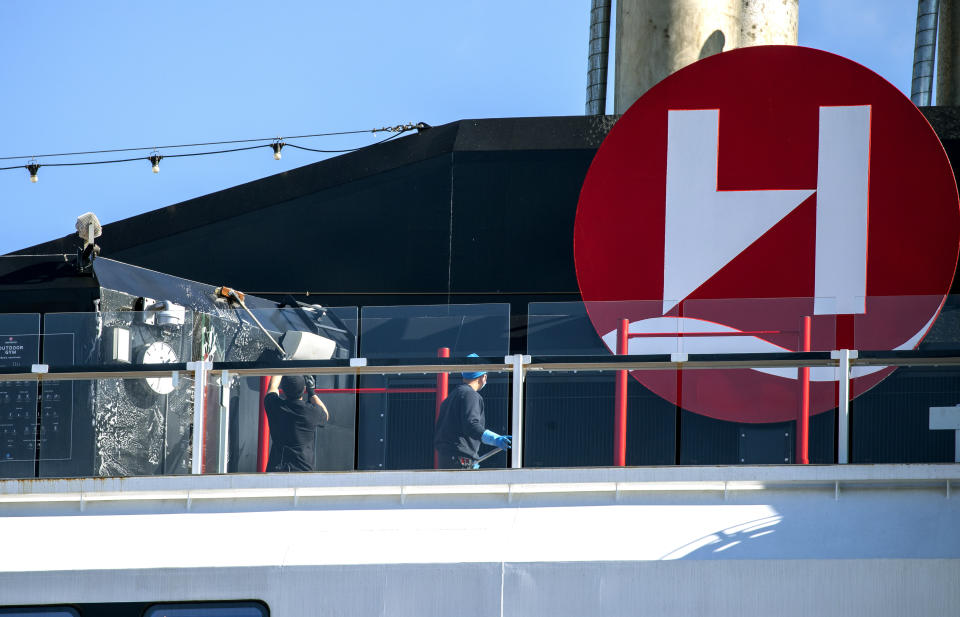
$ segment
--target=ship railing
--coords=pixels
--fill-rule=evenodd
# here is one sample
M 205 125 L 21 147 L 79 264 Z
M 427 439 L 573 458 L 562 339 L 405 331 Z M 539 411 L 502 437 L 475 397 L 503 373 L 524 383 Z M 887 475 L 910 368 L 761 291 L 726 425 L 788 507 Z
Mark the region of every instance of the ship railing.
M 227 473 L 231 382 L 233 378 L 297 375 L 379 376 L 402 375 L 437 376 L 439 388 L 423 390 L 440 393 L 439 381 L 452 373 L 479 371 L 507 375 L 509 383 L 508 425 L 513 438 L 513 445 L 509 452 L 509 468 L 524 467 L 524 389 L 527 376 L 614 371 L 685 371 L 696 370 L 830 367 L 837 371 L 837 407 L 836 464 L 849 463 L 851 370 L 857 367 L 952 367 L 960 365 L 960 349 L 943 350 L 873 351 L 843 350 L 808 352 L 707 354 L 676 353 L 657 355 L 534 356 L 522 354 L 482 358 L 371 359 L 359 357 L 318 361 L 192 362 L 168 364 L 84 365 L 55 365 L 33 364 L 28 372 L 22 367 L 0 368 L 0 383 L 15 382 L 44 384 L 74 381 L 168 379 L 174 387 L 187 379 L 192 386 L 192 453 L 189 472 L 194 473 Z M 364 388 L 339 388 L 345 392 L 360 393 Z M 956 451 L 960 455 L 960 433 L 958 429 Z

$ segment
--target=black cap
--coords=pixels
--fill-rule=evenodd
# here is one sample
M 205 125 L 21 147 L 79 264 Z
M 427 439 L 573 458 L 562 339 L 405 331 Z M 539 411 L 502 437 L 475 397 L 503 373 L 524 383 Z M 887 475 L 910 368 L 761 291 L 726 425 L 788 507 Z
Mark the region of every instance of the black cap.
M 280 384 L 280 388 L 283 392 L 285 397 L 289 399 L 296 399 L 302 396 L 306 386 L 304 377 L 299 375 L 287 375 L 282 377 Z

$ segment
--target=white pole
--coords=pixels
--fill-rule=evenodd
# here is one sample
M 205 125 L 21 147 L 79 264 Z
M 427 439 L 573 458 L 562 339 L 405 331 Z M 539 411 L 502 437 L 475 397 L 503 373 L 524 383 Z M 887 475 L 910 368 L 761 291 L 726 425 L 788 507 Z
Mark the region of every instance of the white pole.
M 524 364 L 531 363 L 531 356 L 519 355 L 505 356 L 505 363 L 512 363 L 513 367 L 512 392 L 512 414 L 511 433 L 512 437 L 511 458 L 510 468 L 522 468 L 523 452 L 522 432 L 523 428 L 524 388 L 525 373 Z
M 219 430 L 218 473 L 224 474 L 227 473 L 229 440 L 229 432 L 230 410 L 229 410 L 231 386 L 230 375 L 226 370 L 221 373 L 221 388 L 219 408 Z
M 838 426 L 838 464 L 849 464 L 849 415 L 850 393 L 850 358 L 857 358 L 857 352 L 845 349 L 830 353 L 832 357 L 839 359 L 838 371 L 839 375 Z

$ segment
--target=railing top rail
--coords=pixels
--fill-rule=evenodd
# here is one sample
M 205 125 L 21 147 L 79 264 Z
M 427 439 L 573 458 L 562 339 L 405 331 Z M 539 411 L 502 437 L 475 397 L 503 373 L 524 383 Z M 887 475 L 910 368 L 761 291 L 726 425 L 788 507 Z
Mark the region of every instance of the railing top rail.
M 781 352 L 776 353 L 696 354 L 537 356 L 519 356 L 526 372 L 573 371 L 735 369 L 739 368 L 812 367 L 840 366 L 836 352 Z M 208 371 L 215 374 L 226 371 L 239 375 L 327 374 L 406 374 L 481 371 L 506 373 L 513 370 L 517 356 L 507 356 L 502 358 L 358 358 L 315 361 L 309 360 L 283 361 L 213 362 Z M 42 380 L 69 380 L 164 377 L 175 373 L 194 373 L 191 363 L 166 364 L 80 365 L 35 365 L 29 371 L 24 367 L 0 367 L 0 382 Z M 960 366 L 960 349 L 940 350 L 870 351 L 851 352 L 850 365 L 859 366 Z

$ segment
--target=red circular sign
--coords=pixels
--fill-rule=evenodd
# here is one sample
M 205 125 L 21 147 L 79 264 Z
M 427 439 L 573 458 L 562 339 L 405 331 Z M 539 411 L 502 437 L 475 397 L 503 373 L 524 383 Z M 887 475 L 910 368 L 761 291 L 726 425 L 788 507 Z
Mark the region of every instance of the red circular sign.
M 647 92 L 621 117 L 599 149 L 584 182 L 577 211 L 573 244 L 578 282 L 594 328 L 615 354 L 618 324 L 629 321 L 629 353 L 701 353 L 859 349 L 913 349 L 931 327 L 953 279 L 960 243 L 960 206 L 951 166 L 937 137 L 919 110 L 891 84 L 859 64 L 826 52 L 791 46 L 743 48 L 711 56 L 675 73 Z M 801 397 L 797 369 L 740 370 L 636 371 L 633 376 L 659 395 L 691 411 L 724 420 L 771 423 L 795 418 Z M 811 368 L 810 413 L 818 413 L 836 407 L 836 376 L 834 368 Z M 852 395 L 863 393 L 890 373 L 882 368 L 854 367 Z M 804 347 L 805 323 L 809 324 L 809 347 Z

